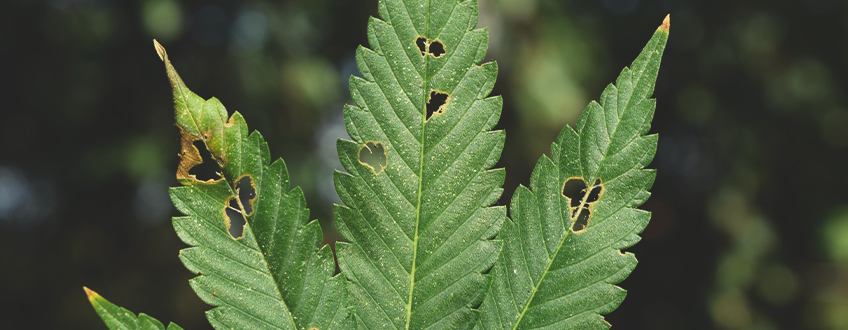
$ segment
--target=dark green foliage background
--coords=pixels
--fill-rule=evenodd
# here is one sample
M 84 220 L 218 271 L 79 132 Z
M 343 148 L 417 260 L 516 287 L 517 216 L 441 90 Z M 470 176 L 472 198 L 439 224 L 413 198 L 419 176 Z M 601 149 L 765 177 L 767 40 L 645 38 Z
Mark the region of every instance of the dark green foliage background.
M 508 169 L 502 206 L 519 183 L 527 184 L 533 166 L 565 123 L 574 124 L 578 114 L 638 53 L 667 12 L 672 14 L 671 33 L 656 88 L 657 108 L 652 131 L 660 134 L 659 149 L 651 167 L 659 170 L 651 199 L 643 206 L 654 214 L 641 243 L 632 249 L 641 263 L 622 286 L 630 291 L 625 302 L 607 318 L 620 329 L 759 329 L 847 328 L 848 299 L 848 245 L 848 117 L 848 5 L 835 0 L 786 1 L 608 0 L 603 1 L 481 0 L 481 25 L 490 27 L 490 48 L 486 61 L 497 59 L 500 71 L 493 95 L 505 96 L 501 127 L 508 134 L 500 166 Z M 167 197 L 167 186 L 174 186 L 179 144 L 173 121 L 170 87 L 150 39 L 160 39 L 187 84 L 202 97 L 217 97 L 232 111 L 237 110 L 268 140 L 273 158 L 286 157 L 293 184 L 303 186 L 313 215 L 328 225 L 333 197 L 332 170 L 336 161 L 335 141 L 343 132 L 341 108 L 348 101 L 347 76 L 355 73 L 354 50 L 366 41 L 367 16 L 376 14 L 376 1 L 324 0 L 230 2 L 200 1 L 11 0 L 0 3 L 0 102 L 0 299 L 4 328 L 61 329 L 95 329 L 103 326 L 80 290 L 84 284 L 121 306 L 191 329 L 209 329 L 202 312 L 207 309 L 186 284 L 191 275 L 179 262 L 177 252 L 182 246 L 168 219 L 176 213 Z

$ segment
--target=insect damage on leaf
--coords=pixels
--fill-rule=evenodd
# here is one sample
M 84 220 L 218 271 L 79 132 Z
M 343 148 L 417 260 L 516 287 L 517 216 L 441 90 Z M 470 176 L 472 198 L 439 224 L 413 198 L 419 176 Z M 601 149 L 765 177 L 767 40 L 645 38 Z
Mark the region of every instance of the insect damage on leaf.
M 224 208 L 225 222 L 228 233 L 235 239 L 240 239 L 244 237 L 244 228 L 246 221 L 244 214 L 239 204 L 238 199 L 234 196 L 230 196 L 227 200 Z
M 601 179 L 597 178 L 591 187 L 587 187 L 586 181 L 582 178 L 577 177 L 573 177 L 566 180 L 563 184 L 562 195 L 569 199 L 571 212 L 570 217 L 572 221 L 571 231 L 577 234 L 585 232 L 592 215 L 591 213 L 594 205 L 600 198 L 603 193 L 604 189 Z
M 625 67 L 614 82 L 605 88 L 598 102 L 590 102 L 573 128 L 569 126 L 563 128 L 551 149 L 551 156 L 541 156 L 533 172 L 529 187 L 518 186 L 510 204 L 511 221 L 506 222 L 497 236 L 503 244 L 502 252 L 492 271 L 492 281 L 480 310 L 481 314 L 477 329 L 608 329 L 610 325 L 602 316 L 615 310 L 625 298 L 626 291 L 618 286 L 636 267 L 637 261 L 633 253 L 622 253 L 623 249 L 633 246 L 650 220 L 650 213 L 636 208 L 648 199 L 657 172 L 645 168 L 652 160 L 657 148 L 657 135 L 648 133 L 656 104 L 652 96 L 668 36 L 668 16 L 629 67 Z
M 181 151 L 179 155 L 180 159 L 176 175 L 178 180 L 188 180 L 206 183 L 217 183 L 222 179 L 221 166 L 214 158 L 208 149 L 206 143 L 199 137 L 193 135 L 184 130 L 180 130 L 181 140 Z
M 450 100 L 450 96 L 445 92 L 440 91 L 432 90 L 429 95 L 428 100 L 426 104 L 426 119 L 428 120 L 435 115 L 439 115 L 443 114 L 447 106 L 448 101 Z
M 251 176 L 247 174 L 235 181 L 234 188 L 236 195 L 228 198 L 225 204 L 224 213 L 226 226 L 229 234 L 236 239 L 244 238 L 244 227 L 247 222 L 246 217 L 251 216 L 254 211 L 253 204 L 256 199 L 256 189 Z
M 439 40 L 433 40 L 426 38 L 422 36 L 417 36 L 415 43 L 419 50 L 422 56 L 430 55 L 434 57 L 434 58 L 438 58 L 442 56 L 446 53 L 444 44 Z
M 359 163 L 370 168 L 375 175 L 379 175 L 387 166 L 387 155 L 383 143 L 374 141 L 368 141 L 363 145 L 359 151 L 358 157 Z
M 234 189 L 238 195 L 239 204 L 241 205 L 245 212 L 244 212 L 247 216 L 251 216 L 253 213 L 253 204 L 257 197 L 256 192 L 256 187 L 254 183 L 253 178 L 249 174 L 245 174 L 239 178 L 235 181 Z

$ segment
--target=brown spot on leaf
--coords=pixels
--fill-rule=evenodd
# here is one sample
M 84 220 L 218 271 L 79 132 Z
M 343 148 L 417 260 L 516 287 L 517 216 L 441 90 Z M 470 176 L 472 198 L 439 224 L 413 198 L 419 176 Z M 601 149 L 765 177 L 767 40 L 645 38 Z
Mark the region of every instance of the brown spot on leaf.
M 187 180 L 204 183 L 217 183 L 223 178 L 221 172 L 221 167 L 209 151 L 204 140 L 199 137 L 193 135 L 180 128 L 181 142 L 180 162 L 176 174 L 177 180 Z

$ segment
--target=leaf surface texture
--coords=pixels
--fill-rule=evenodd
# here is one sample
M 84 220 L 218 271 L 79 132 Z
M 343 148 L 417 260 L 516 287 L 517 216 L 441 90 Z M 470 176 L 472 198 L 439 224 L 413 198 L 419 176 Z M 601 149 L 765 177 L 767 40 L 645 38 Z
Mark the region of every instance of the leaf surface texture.
M 202 300 L 216 307 L 206 313 L 214 329 L 351 329 L 343 277 L 333 275 L 335 268 L 330 246 L 321 247 L 322 233 L 318 221 L 309 221 L 309 214 L 301 188 L 289 189 L 289 176 L 282 158 L 272 162 L 268 147 L 259 132 L 249 133 L 243 117 L 237 112 L 228 118 L 223 105 L 215 98 L 205 100 L 188 90 L 169 61 L 164 49 L 156 42 L 157 49 L 164 62 L 174 93 L 176 121 L 181 133 L 183 148 L 178 178 L 184 186 L 171 188 L 170 194 L 175 206 L 185 216 L 173 218 L 173 225 L 179 237 L 190 247 L 180 251 L 180 259 L 189 270 L 200 275 L 190 280 L 191 286 Z M 196 159 L 200 148 L 207 148 L 212 159 L 203 159 L 203 163 L 216 162 L 220 168 L 217 178 L 204 179 L 194 175 L 190 166 L 198 166 Z M 229 226 L 236 226 L 236 218 L 247 222 L 235 235 Z
M 167 328 L 159 321 L 146 314 L 142 313 L 137 316 L 128 310 L 115 305 L 110 302 L 95 292 L 90 289 L 83 287 L 89 300 L 95 310 L 110 330 L 184 330 L 179 326 L 171 322 Z
M 636 266 L 637 261 L 633 254 L 620 252 L 640 240 L 639 234 L 648 224 L 650 213 L 636 208 L 648 199 L 656 171 L 643 169 L 652 160 L 656 150 L 657 135 L 647 135 L 655 107 L 655 100 L 651 98 L 668 34 L 668 17 L 632 65 L 622 71 L 616 82 L 605 89 L 599 102 L 592 101 L 581 115 L 575 130 L 566 125 L 552 147 L 551 157 L 542 156 L 532 174 L 529 187 L 519 186 L 512 198 L 510 206 L 511 221 L 505 223 L 497 237 L 503 241 L 502 254 L 492 270 L 493 281 L 481 309 L 481 317 L 477 329 L 605 329 L 611 327 L 601 315 L 611 312 L 623 301 L 626 292 L 615 284 L 625 279 Z
M 505 207 L 490 207 L 501 196 L 504 173 L 502 169 L 491 169 L 500 157 L 504 141 L 504 131 L 491 131 L 499 118 L 502 105 L 501 97 L 489 97 L 497 75 L 497 65 L 493 62 L 479 65 L 487 50 L 488 35 L 486 29 L 476 29 L 478 10 L 476 1 L 381 0 L 378 5 L 381 19 L 373 18 L 368 23 L 369 48 L 361 47 L 355 52 L 360 77 L 350 77 L 350 89 L 354 104 L 344 107 L 344 119 L 352 141 L 339 140 L 337 147 L 340 159 L 347 173 L 335 172 L 336 189 L 344 205 L 335 206 L 334 217 L 341 234 L 349 242 L 337 244 L 339 265 L 347 280 L 357 322 L 364 329 L 471 329 L 478 318 L 478 307 L 490 280 L 484 273 L 496 260 L 500 247 L 492 238 L 506 217 Z M 374 156 L 373 146 L 382 146 L 383 155 Z

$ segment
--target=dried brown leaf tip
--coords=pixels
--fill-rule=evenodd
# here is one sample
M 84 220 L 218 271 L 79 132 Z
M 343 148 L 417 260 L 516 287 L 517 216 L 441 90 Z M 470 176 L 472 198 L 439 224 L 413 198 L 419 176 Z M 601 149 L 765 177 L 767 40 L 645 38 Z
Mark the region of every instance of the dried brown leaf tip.
M 663 21 L 662 25 L 657 29 L 659 30 L 667 32 L 668 32 L 670 28 L 670 14 L 668 14 Z
M 164 61 L 165 61 L 167 57 L 167 54 L 164 48 L 158 41 L 154 39 L 153 42 L 154 42 L 154 46 L 157 52 L 157 54 L 163 62 Z
M 203 183 L 216 183 L 222 180 L 221 167 L 208 150 L 204 141 L 199 137 L 193 135 L 180 128 L 181 142 L 181 151 L 179 155 L 180 159 L 176 175 L 178 180 L 186 180 Z
M 92 301 L 100 296 L 98 294 L 92 290 L 84 286 L 83 287 L 88 299 L 91 301 Z

